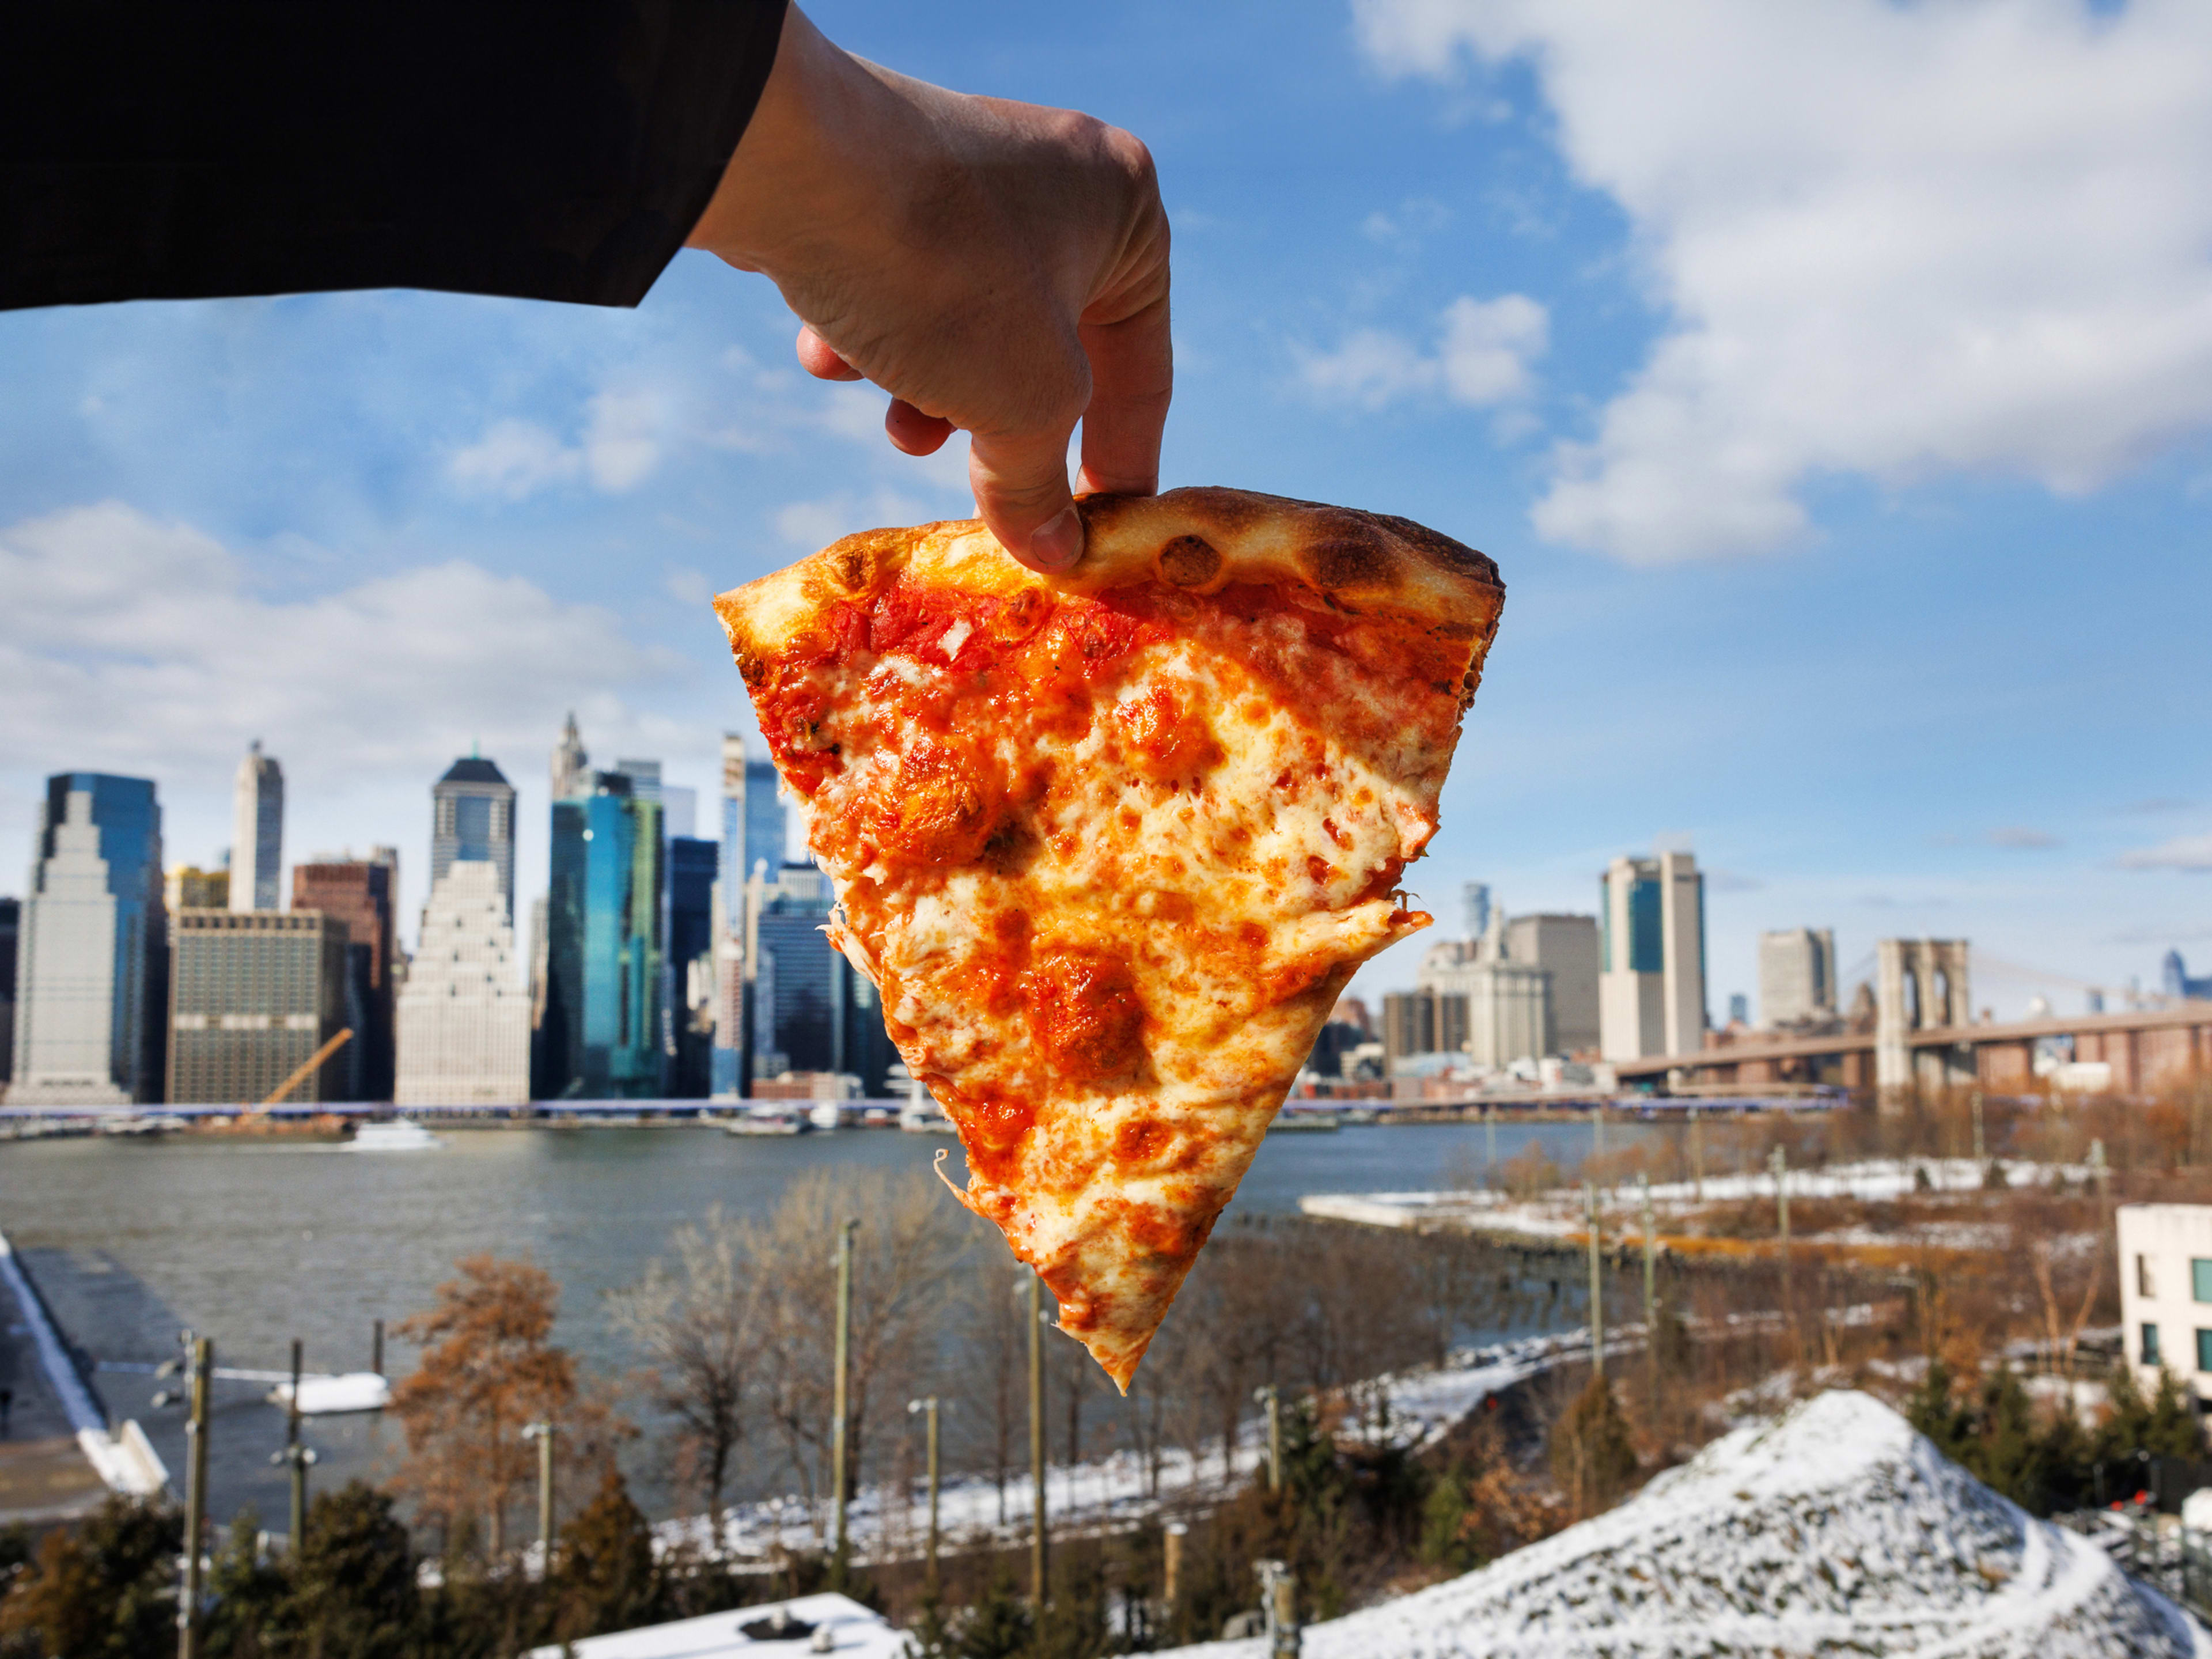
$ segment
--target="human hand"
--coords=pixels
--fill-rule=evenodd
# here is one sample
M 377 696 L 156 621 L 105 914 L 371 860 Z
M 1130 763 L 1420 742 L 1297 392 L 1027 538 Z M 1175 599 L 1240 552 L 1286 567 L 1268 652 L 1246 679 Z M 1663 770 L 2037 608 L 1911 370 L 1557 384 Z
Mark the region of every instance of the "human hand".
M 970 432 L 970 484 L 985 524 L 1018 560 L 1044 573 L 1068 568 L 1082 556 L 1084 533 L 1065 472 L 1069 435 L 1082 422 L 1081 483 L 1085 489 L 1152 493 L 1173 378 L 1169 325 L 1169 228 L 1148 152 L 1133 136 L 1075 112 L 950 92 L 872 65 L 834 46 L 793 6 L 787 11 L 776 64 L 749 128 L 689 243 L 772 279 L 803 323 L 796 344 L 802 366 L 823 380 L 868 379 L 893 394 L 884 425 L 892 444 L 911 455 L 933 453 L 957 428 Z

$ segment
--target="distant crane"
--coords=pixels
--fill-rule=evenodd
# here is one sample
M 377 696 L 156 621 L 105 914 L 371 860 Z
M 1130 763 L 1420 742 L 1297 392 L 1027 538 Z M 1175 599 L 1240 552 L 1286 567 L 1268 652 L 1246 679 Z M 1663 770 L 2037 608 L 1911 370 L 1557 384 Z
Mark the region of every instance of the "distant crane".
M 352 1028 L 343 1028 L 325 1042 L 306 1060 L 300 1065 L 276 1089 L 258 1104 L 256 1110 L 265 1110 L 281 1103 L 311 1077 L 353 1036 Z

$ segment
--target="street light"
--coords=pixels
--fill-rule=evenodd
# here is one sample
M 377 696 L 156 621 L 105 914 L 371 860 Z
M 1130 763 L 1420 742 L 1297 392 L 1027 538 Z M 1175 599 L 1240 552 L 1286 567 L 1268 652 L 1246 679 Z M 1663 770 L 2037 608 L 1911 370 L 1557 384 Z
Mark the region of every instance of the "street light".
M 939 1589 L 939 1401 L 936 1395 L 908 1401 L 907 1408 L 909 1413 L 926 1413 L 927 1505 L 927 1592 L 934 1600 Z
M 541 1556 L 541 1578 L 550 1580 L 553 1564 L 553 1513 L 554 1492 L 553 1452 L 556 1429 L 550 1420 L 538 1420 L 525 1425 L 521 1431 L 523 1438 L 538 1443 L 538 1530 Z

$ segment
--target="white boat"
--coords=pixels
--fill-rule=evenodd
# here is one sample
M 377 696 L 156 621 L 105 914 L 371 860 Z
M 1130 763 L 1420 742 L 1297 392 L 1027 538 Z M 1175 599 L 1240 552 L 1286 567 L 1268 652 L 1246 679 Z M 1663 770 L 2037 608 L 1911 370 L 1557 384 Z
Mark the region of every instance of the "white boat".
M 775 1109 L 755 1109 L 726 1120 L 723 1125 L 726 1133 L 744 1136 L 786 1136 L 800 1134 L 809 1127 L 807 1121 L 795 1112 Z
M 299 1384 L 300 1413 L 304 1416 L 342 1414 L 382 1410 L 388 1405 L 390 1394 L 387 1378 L 374 1371 L 331 1375 L 302 1375 Z M 289 1410 L 293 1387 L 289 1379 L 276 1383 L 268 1397 L 270 1402 Z
M 842 1112 L 839 1103 L 834 1100 L 825 1100 L 816 1103 L 807 1114 L 809 1121 L 815 1129 L 829 1131 L 840 1128 L 842 1120 Z
M 357 1127 L 347 1150 L 367 1152 L 420 1152 L 435 1149 L 444 1145 L 443 1138 L 431 1133 L 414 1121 L 402 1118 L 386 1121 L 363 1122 Z

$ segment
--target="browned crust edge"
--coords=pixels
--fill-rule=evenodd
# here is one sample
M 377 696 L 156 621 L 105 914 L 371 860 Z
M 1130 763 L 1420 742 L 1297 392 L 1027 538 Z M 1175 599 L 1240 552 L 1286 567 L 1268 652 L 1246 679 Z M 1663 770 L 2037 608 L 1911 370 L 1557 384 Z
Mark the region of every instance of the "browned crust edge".
M 1220 487 L 1182 488 L 1155 496 L 1098 494 L 1078 498 L 1088 534 L 1085 556 L 1073 571 L 1048 578 L 1021 567 L 975 519 L 858 532 L 781 570 L 716 598 L 714 605 L 750 683 L 762 664 L 798 641 L 830 605 L 876 593 L 902 569 L 969 592 L 1011 592 L 1023 587 L 1089 595 L 1154 580 L 1202 595 L 1232 581 L 1297 584 L 1346 613 L 1399 616 L 1434 631 L 1466 639 L 1473 648 L 1463 700 L 1471 697 L 1501 612 L 1504 587 L 1494 561 L 1448 537 L 1404 518 Z

